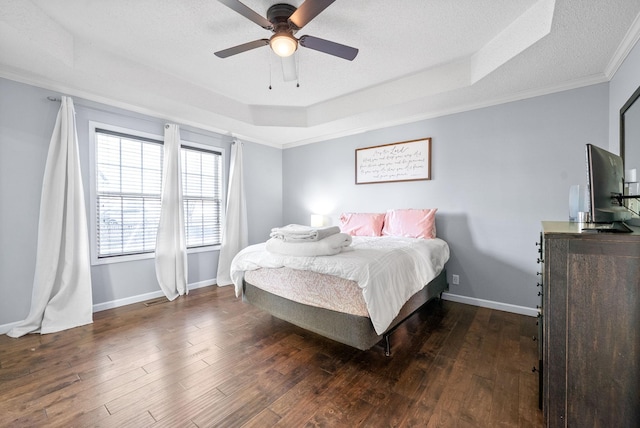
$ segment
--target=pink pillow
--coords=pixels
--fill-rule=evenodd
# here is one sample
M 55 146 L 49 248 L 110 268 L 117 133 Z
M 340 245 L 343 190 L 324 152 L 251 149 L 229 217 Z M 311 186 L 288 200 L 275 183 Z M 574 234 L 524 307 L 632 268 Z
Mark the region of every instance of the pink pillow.
M 382 232 L 382 235 L 393 236 L 398 236 L 416 238 L 432 239 L 436 237 L 435 216 L 437 209 L 398 209 L 387 211 Z
M 382 213 L 344 213 L 340 215 L 341 231 L 352 236 L 381 236 L 383 224 L 386 215 Z

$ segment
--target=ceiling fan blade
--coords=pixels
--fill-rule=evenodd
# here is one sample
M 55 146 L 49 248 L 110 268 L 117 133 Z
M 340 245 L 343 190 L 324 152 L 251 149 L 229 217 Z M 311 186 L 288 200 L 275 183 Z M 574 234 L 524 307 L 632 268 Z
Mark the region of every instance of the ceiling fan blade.
M 244 52 L 257 48 L 268 45 L 270 41 L 267 39 L 261 39 L 235 46 L 227 49 L 215 52 L 214 54 L 220 58 L 224 58 Z
M 289 22 L 293 23 L 298 29 L 300 29 L 313 19 L 336 0 L 305 0 L 289 18 Z
M 352 61 L 358 54 L 358 49 L 337 43 L 312 36 L 304 35 L 299 40 L 299 44 L 305 47 L 322 52 Z
M 281 58 L 281 61 L 283 73 L 283 81 L 292 81 L 297 80 L 297 69 L 295 56 L 296 54 Z
M 217 0 L 223 4 L 252 21 L 264 28 L 270 30 L 273 28 L 272 24 L 268 20 L 239 1 L 237 0 Z

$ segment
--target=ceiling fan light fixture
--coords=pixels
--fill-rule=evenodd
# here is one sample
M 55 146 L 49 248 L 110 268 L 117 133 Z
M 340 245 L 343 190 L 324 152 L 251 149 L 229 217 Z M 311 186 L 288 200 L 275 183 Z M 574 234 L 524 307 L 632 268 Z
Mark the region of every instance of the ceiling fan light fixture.
M 272 36 L 269 42 L 271 48 L 275 54 L 281 57 L 289 57 L 297 50 L 298 44 L 297 40 L 291 34 L 282 32 L 284 33 L 277 33 Z

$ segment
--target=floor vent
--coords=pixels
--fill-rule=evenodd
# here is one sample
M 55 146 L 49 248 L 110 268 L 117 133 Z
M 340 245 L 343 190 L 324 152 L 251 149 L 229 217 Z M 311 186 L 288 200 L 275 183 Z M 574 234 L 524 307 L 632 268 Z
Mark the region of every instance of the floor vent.
M 148 307 L 170 302 L 166 297 L 163 297 L 159 298 L 151 300 L 144 302 L 144 305 Z

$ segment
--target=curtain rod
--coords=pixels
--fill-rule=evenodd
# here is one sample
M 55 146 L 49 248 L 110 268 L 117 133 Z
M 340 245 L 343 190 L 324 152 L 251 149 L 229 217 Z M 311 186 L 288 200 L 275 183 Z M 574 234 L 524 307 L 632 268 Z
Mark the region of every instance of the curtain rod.
M 218 141 L 227 142 L 226 140 L 230 138 L 236 138 L 230 133 L 225 134 L 213 131 L 200 130 L 200 129 L 189 125 L 181 124 L 177 124 L 183 129 L 187 131 L 204 137 L 215 138 L 218 136 Z M 93 110 L 116 115 L 123 117 L 129 118 L 133 117 L 126 114 L 108 109 L 94 106 L 84 102 L 80 99 L 78 103 L 73 97 L 69 97 L 74 100 L 74 105 Z M 150 123 L 158 124 L 158 122 L 164 122 L 164 120 L 160 118 L 156 118 L 156 120 L 149 119 L 149 118 L 134 116 L 136 119 L 143 120 Z M 53 102 L 61 102 L 61 98 L 51 95 L 46 97 L 47 100 Z M 132 112 L 138 115 L 149 116 L 142 113 Z M 125 110 L 118 107 L 110 107 L 114 109 Z M 89 100 L 90 103 L 98 103 Z

